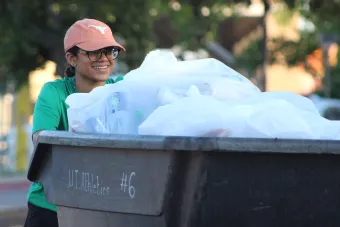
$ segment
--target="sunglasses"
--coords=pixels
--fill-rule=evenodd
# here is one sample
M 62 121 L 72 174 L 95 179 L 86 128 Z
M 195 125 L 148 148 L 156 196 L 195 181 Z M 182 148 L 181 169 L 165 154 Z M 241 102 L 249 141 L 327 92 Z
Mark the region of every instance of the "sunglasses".
M 120 49 L 115 47 L 112 47 L 108 48 L 104 48 L 99 50 L 91 51 L 87 51 L 80 49 L 79 48 L 79 53 L 86 54 L 91 61 L 94 62 L 99 61 L 104 53 L 106 57 L 110 60 L 114 60 L 118 57 L 120 50 Z

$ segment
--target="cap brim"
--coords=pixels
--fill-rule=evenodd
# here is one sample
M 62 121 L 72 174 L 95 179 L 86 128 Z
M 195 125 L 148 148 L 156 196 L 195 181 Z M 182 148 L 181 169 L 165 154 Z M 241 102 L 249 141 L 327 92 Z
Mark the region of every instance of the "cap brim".
M 99 39 L 101 40 L 97 40 L 87 41 L 76 45 L 80 48 L 87 51 L 92 51 L 102 49 L 102 48 L 114 46 L 119 48 L 124 51 L 125 51 L 125 48 L 120 44 L 119 43 L 112 39 Z

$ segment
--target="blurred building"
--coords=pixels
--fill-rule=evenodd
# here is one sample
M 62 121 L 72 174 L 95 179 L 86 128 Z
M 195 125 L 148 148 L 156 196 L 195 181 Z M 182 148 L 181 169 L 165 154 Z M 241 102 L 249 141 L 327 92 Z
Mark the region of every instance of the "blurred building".
M 0 170 L 13 172 L 26 170 L 33 150 L 33 146 L 31 138 L 32 122 L 32 113 L 34 104 L 42 87 L 46 82 L 54 80 L 58 77 L 55 76 L 56 68 L 56 64 L 52 62 L 47 62 L 45 66 L 30 73 L 29 78 L 29 83 L 27 86 L 23 86 L 17 93 L 6 93 L 0 96 Z
M 284 62 L 279 62 L 281 63 L 269 64 L 265 67 L 266 73 L 266 85 L 267 91 L 289 91 L 304 95 L 309 94 L 314 92 L 318 86 L 318 81 L 315 80 L 314 76 L 303 68 L 298 66 L 289 66 Z M 266 21 L 268 45 L 271 40 L 278 39 L 289 41 L 298 42 L 300 39 L 300 34 L 301 30 L 309 30 L 313 29 L 312 25 L 304 20 L 298 13 L 293 14 L 292 16 L 284 26 L 279 23 L 273 12 L 269 12 Z M 244 21 L 236 21 L 234 26 L 241 31 L 244 27 L 249 28 L 248 33 L 244 35 L 241 39 L 235 40 L 232 46 L 233 53 L 237 55 L 243 51 L 252 41 L 262 39 L 263 35 L 263 29 L 259 16 L 257 20 L 254 17 L 253 23 L 248 22 L 249 17 L 245 17 Z M 254 9 L 257 9 L 258 15 L 262 16 L 263 12 L 262 1 L 253 1 L 253 6 L 248 7 L 250 12 L 254 12 Z M 281 7 L 272 4 L 272 8 L 275 13 L 275 7 Z M 245 14 L 246 15 L 252 15 L 251 13 Z M 269 44 L 269 51 L 271 47 Z M 252 24 L 252 29 L 250 26 Z
M 0 170 L 2 166 L 9 165 L 10 161 L 8 155 L 10 147 L 8 142 L 12 121 L 13 107 L 14 95 L 9 93 L 5 93 L 5 94 L 0 95 Z
M 263 36 L 262 18 L 264 11 L 262 0 L 252 0 L 250 5 L 245 5 L 239 4 L 236 10 L 240 17 L 232 17 L 233 10 L 229 7 L 222 8 L 225 18 L 218 24 L 217 37 L 214 44 L 219 44 L 219 48 L 225 50 L 221 51 L 217 50 L 218 45 L 214 45 L 213 51 L 209 50 L 210 56 L 218 59 L 231 66 L 232 61 L 227 55 L 232 55 L 236 56 L 249 46 L 255 40 L 261 40 Z M 268 91 L 291 91 L 300 94 L 308 94 L 314 91 L 321 84 L 310 73 L 303 68 L 299 66 L 288 67 L 286 63 L 278 63 L 276 64 L 270 64 L 266 66 L 266 86 Z M 273 13 L 283 5 L 279 3 L 273 3 L 266 20 L 267 36 L 268 41 L 278 38 L 288 41 L 300 41 L 300 30 L 311 31 L 314 29 L 313 24 L 304 19 L 297 13 L 293 14 L 284 26 L 280 24 Z M 172 48 L 176 43 L 177 34 L 176 29 L 171 22 L 171 18 L 166 16 L 162 16 L 154 22 L 153 28 L 158 47 L 163 48 Z M 271 48 L 269 44 L 268 48 Z
M 55 62 L 47 61 L 44 67 L 45 68 L 38 69 L 30 73 L 29 78 L 29 83 L 30 99 L 32 103 L 35 103 L 42 87 L 46 82 L 52 81 L 60 77 L 55 75 L 57 66 Z

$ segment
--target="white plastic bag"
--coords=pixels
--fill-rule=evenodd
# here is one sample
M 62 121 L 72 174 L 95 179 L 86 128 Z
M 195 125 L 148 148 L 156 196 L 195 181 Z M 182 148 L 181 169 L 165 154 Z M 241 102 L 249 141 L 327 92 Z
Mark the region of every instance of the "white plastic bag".
M 337 132 L 339 132 L 340 126 L 337 122 L 327 120 L 320 116 L 313 103 L 308 98 L 289 92 L 263 92 L 261 95 L 254 97 L 226 103 L 229 107 L 229 116 L 225 118 L 229 120 L 228 125 L 233 124 L 230 136 L 234 137 L 279 138 L 304 139 L 334 139 Z M 230 107 L 232 103 L 234 107 Z
M 177 136 L 217 136 L 267 138 L 332 139 L 340 139 L 340 121 L 328 121 L 322 117 L 311 100 L 293 93 L 285 92 L 262 92 L 246 78 L 217 60 L 209 59 L 179 62 L 171 52 L 153 51 L 148 54 L 140 67 L 127 74 L 124 79 L 118 83 L 99 87 L 87 94 L 74 94 L 68 97 L 66 102 L 69 106 L 68 115 L 70 130 L 78 132 L 131 134 Z
M 250 138 L 279 138 L 302 139 L 337 139 L 340 132 L 340 123 L 327 120 L 320 116 L 314 107 L 313 103 L 301 96 L 286 92 L 264 93 L 258 96 L 239 100 L 219 101 L 215 98 L 211 96 L 206 96 L 196 93 L 192 96 L 186 97 L 178 96 L 152 113 L 139 127 L 139 133 L 144 135 L 185 136 L 201 136 L 208 132 L 212 132 L 218 130 L 225 130 L 223 136 Z
M 193 85 L 201 89 L 207 88 L 211 91 L 211 95 L 219 99 L 238 99 L 258 95 L 262 92 L 248 79 L 219 61 L 212 58 L 188 61 L 177 61 L 173 53 L 166 51 L 153 51 L 148 54 L 140 67 L 130 72 L 124 77 L 124 81 L 129 82 L 137 82 L 148 91 L 156 89 L 157 94 L 159 87 L 168 87 L 172 89 L 180 89 L 187 90 Z
M 209 95 L 216 95 L 221 97 L 236 98 L 254 95 L 260 93 L 258 89 L 247 79 L 215 59 L 208 59 L 193 61 L 178 62 L 172 53 L 160 51 L 152 51 L 145 59 L 141 67 L 128 73 L 123 80 L 118 83 L 96 88 L 88 94 L 73 94 L 67 98 L 66 102 L 69 106 L 68 112 L 69 126 L 70 130 L 80 132 L 114 133 L 131 134 L 135 134 L 139 123 L 155 110 L 158 106 L 166 104 L 157 98 L 166 87 L 173 89 L 187 90 L 194 85 L 202 90 L 208 88 Z
M 319 112 L 316 107 L 312 100 L 309 99 L 305 97 L 292 92 L 262 92 L 259 98 L 264 102 L 271 99 L 281 99 L 286 101 L 293 105 L 295 107 L 301 110 L 309 112 L 315 114 L 319 116 Z
M 318 136 L 317 140 L 318 139 L 329 140 L 340 139 L 340 121 L 333 121 L 326 119 L 322 116 L 313 114 L 309 112 L 305 111 L 300 113 L 301 117 L 307 122 L 312 132 L 316 133 Z
M 254 107 L 254 111 L 246 120 L 246 126 L 243 132 L 240 136 L 242 135 L 246 137 L 269 138 L 290 138 L 301 139 L 305 138 L 312 139 L 319 139 L 317 133 L 312 131 L 308 124 L 303 117 L 300 110 L 290 103 L 284 100 L 276 99 L 266 100 L 266 102 L 258 103 Z
M 144 135 L 182 136 L 201 136 L 203 135 L 221 128 L 221 122 L 224 122 L 223 118 L 223 114 L 226 110 L 224 105 L 212 97 L 210 96 L 194 95 L 196 96 L 186 97 L 176 101 L 171 104 L 165 105 L 158 108 L 139 126 L 139 134 Z
M 133 83 L 128 85 L 122 81 L 120 83 L 107 85 L 95 88 L 91 93 L 78 93 L 70 95 L 66 100 L 66 104 L 70 107 L 67 109 L 68 114 L 69 130 L 77 132 L 105 133 L 124 134 L 137 134 L 139 125 L 156 107 L 156 103 L 150 99 L 144 100 L 148 102 L 144 103 L 140 102 L 143 101 L 141 94 L 138 89 L 138 85 Z

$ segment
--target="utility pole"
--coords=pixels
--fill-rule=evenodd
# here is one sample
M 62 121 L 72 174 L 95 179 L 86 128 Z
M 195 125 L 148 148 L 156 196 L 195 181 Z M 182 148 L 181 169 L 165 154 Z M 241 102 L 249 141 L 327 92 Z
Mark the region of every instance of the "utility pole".
M 266 78 L 266 67 L 268 63 L 268 59 L 267 40 L 267 26 L 266 24 L 267 20 L 267 16 L 270 9 L 270 4 L 268 0 L 263 0 L 264 9 L 264 13 L 262 19 L 263 36 L 262 41 L 262 46 L 261 50 L 262 54 L 262 67 L 261 65 L 262 70 L 262 74 L 260 77 L 259 84 L 260 88 L 262 91 L 266 91 L 267 90 L 266 83 L 267 83 Z
M 324 96 L 328 98 L 331 97 L 331 82 L 332 84 L 331 77 L 331 66 L 329 57 L 329 52 L 330 48 L 333 43 L 336 43 L 337 39 L 336 35 L 332 34 L 322 34 L 320 41 L 323 53 L 323 59 L 324 73 L 325 71 L 324 78 L 324 84 L 323 88 Z

